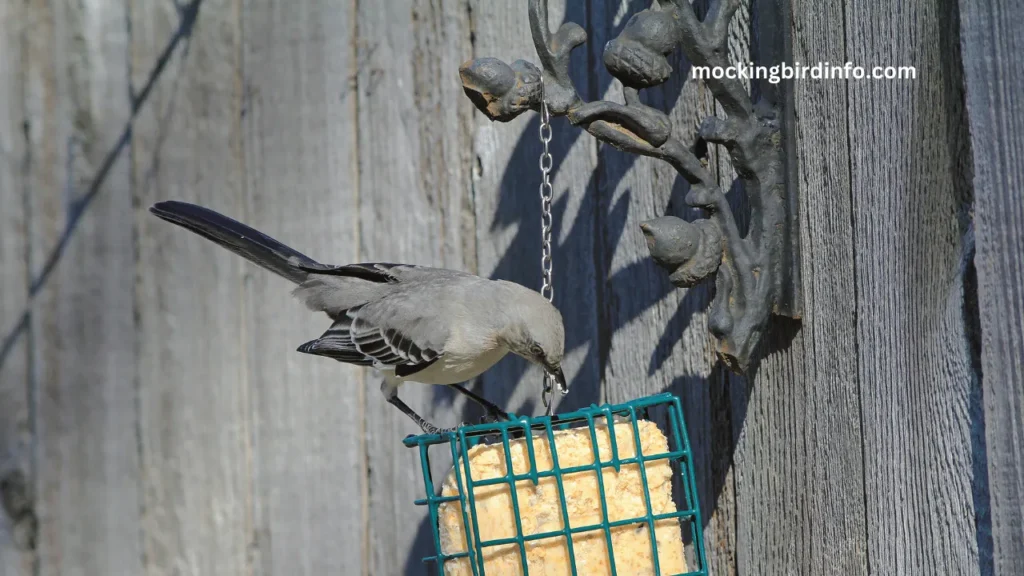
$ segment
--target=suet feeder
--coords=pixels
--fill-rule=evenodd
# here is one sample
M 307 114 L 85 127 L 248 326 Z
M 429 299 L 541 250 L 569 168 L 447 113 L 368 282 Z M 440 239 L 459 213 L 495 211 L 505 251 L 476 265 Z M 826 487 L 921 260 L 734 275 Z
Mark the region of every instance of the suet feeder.
M 535 417 L 517 416 L 508 421 L 465 426 L 451 432 L 408 437 L 404 444 L 418 449 L 426 495 L 415 503 L 428 507 L 433 534 L 434 554 L 423 561 L 435 565 L 438 576 L 607 576 L 707 576 L 701 518 L 696 492 L 691 452 L 678 397 L 665 393 L 617 405 L 591 406 L 568 414 Z M 431 473 L 431 449 L 449 454 L 455 464 L 439 485 Z

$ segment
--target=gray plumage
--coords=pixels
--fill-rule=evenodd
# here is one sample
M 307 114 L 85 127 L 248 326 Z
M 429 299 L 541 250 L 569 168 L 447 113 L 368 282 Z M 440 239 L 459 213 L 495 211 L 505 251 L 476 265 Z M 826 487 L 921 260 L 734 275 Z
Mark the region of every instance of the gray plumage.
M 337 266 L 324 265 L 241 223 L 206 208 L 182 202 L 169 201 L 156 204 L 150 209 L 156 216 L 186 228 L 297 284 L 293 294 L 311 310 L 326 313 L 334 323 L 318 338 L 299 346 L 300 352 L 328 357 L 343 362 L 377 368 L 385 375 L 382 390 L 387 398 L 429 432 L 437 430 L 396 398 L 399 384 L 407 380 L 430 384 L 455 385 L 478 376 L 511 351 L 541 366 L 562 386 L 565 380 L 560 367 L 564 351 L 564 331 L 560 313 L 537 292 L 508 281 L 492 280 L 457 271 L 402 264 L 368 263 Z M 493 414 L 497 408 L 470 393 L 476 401 L 482 401 Z

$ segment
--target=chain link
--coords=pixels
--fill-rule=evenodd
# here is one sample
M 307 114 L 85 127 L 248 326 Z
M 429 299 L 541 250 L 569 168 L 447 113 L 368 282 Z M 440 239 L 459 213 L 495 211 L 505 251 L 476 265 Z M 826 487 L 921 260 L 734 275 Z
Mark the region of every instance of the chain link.
M 543 279 L 541 293 L 550 303 L 553 299 L 554 291 L 552 277 L 553 264 L 551 238 L 553 226 L 552 208 L 553 188 L 550 179 L 550 174 L 553 164 L 553 158 L 549 151 L 549 144 L 552 138 L 549 112 L 546 103 L 542 103 L 541 112 L 541 121 L 539 133 L 543 148 L 539 161 L 542 179 L 539 189 L 539 193 L 541 201 L 541 236 L 542 248 L 541 267 Z
M 539 192 L 541 203 L 541 237 L 542 251 L 541 260 L 542 282 L 541 295 L 549 301 L 553 301 L 554 292 L 553 281 L 552 235 L 553 223 L 552 211 L 553 189 L 549 176 L 553 166 L 553 159 L 549 149 L 549 144 L 552 138 L 552 130 L 550 122 L 550 114 L 546 103 L 542 97 L 539 135 L 542 146 L 542 153 L 539 159 L 539 165 L 542 176 Z M 545 373 L 543 387 L 542 400 L 548 417 L 552 414 L 553 404 L 551 396 L 554 386 L 553 379 Z

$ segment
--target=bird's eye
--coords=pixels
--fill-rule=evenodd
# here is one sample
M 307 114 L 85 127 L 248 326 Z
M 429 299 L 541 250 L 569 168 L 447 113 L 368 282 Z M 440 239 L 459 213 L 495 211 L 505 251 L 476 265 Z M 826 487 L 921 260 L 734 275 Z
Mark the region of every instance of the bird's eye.
M 537 357 L 541 357 L 543 354 L 543 349 L 537 344 L 533 344 L 530 348 L 531 355 Z

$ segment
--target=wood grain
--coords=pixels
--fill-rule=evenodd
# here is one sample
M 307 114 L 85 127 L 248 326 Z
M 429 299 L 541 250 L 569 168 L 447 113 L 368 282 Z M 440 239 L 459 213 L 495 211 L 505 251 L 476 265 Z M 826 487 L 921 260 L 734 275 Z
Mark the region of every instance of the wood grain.
M 846 59 L 864 66 L 914 65 L 920 73 L 915 81 L 849 81 L 850 166 L 856 271 L 858 355 L 864 447 L 865 492 L 869 561 L 872 574 L 979 574 L 976 514 L 972 482 L 971 399 L 977 384 L 965 328 L 963 252 L 970 189 L 966 178 L 968 158 L 954 2 L 928 0 L 892 7 L 862 0 L 852 0 L 846 6 Z
M 600 401 L 600 359 L 604 345 L 599 336 L 598 294 L 603 288 L 596 269 L 596 144 L 592 137 L 569 125 L 565 118 L 554 118 L 550 149 L 553 159 L 553 267 L 554 303 L 561 312 L 566 329 L 566 356 L 563 366 L 570 388 L 569 396 L 555 398 L 557 409 L 563 411 Z M 541 284 L 540 201 L 538 195 L 541 178 L 538 162 L 542 149 L 538 134 L 539 118 L 530 112 L 509 123 L 493 123 L 481 114 L 474 112 L 473 149 L 474 159 L 473 183 L 476 208 L 479 272 L 482 276 L 514 281 L 539 291 Z M 474 57 L 495 57 L 510 62 L 519 59 L 536 60 L 525 7 L 519 3 L 470 2 L 474 35 Z M 481 377 L 481 388 L 487 397 L 513 412 L 532 415 L 544 413 L 541 398 L 542 372 L 525 361 L 511 355 Z M 550 2 L 549 24 L 554 30 L 566 19 L 586 26 L 588 7 L 584 2 Z M 574 51 L 571 68 L 578 92 L 590 99 L 592 64 L 584 46 Z M 472 105 L 463 96 L 458 105 L 471 110 Z
M 261 574 L 361 574 L 364 564 L 366 503 L 361 496 L 367 481 L 364 447 L 365 423 L 362 413 L 366 394 L 359 368 L 297 353 L 295 347 L 316 337 L 331 324 L 327 317 L 313 314 L 290 296 L 291 284 L 253 265 L 245 266 L 247 371 L 252 386 L 255 524 L 255 561 Z M 354 10 L 351 5 L 319 0 L 284 3 L 268 1 L 244 3 L 243 109 L 246 188 L 239 218 L 320 261 L 341 264 L 358 260 L 356 207 L 357 195 L 355 95 L 350 91 L 355 72 Z
M 146 211 L 156 200 L 175 199 L 195 202 L 229 214 L 241 215 L 245 191 L 242 116 L 240 3 L 202 3 L 194 28 L 179 31 L 179 15 L 173 3 L 141 1 L 130 3 L 132 84 L 139 91 L 156 60 L 176 33 L 187 37 L 177 47 L 134 125 L 132 142 L 133 184 L 138 235 L 137 318 L 142 506 L 144 523 L 144 573 L 150 576 L 177 574 L 248 574 L 253 572 L 253 458 L 247 310 L 242 274 L 248 264 L 214 244 L 154 217 Z
M 738 572 L 738 518 L 737 513 L 735 452 L 744 412 L 736 407 L 747 399 L 745 379 L 732 377 L 718 361 L 714 351 L 715 342 L 707 329 L 707 308 L 713 296 L 713 279 L 704 284 L 688 290 L 688 304 L 683 306 L 685 330 L 698 334 L 704 346 L 687 341 L 679 348 L 686 354 L 693 356 L 691 363 L 706 367 L 689 376 L 677 379 L 673 389 L 682 399 L 695 455 L 695 467 L 705 525 L 704 540 L 711 573 L 729 576 Z M 679 114 L 683 106 L 676 106 L 674 132 L 686 134 L 685 141 L 695 141 L 697 129 L 704 118 L 713 115 L 725 118 L 725 111 L 714 99 L 705 83 L 680 77 L 685 83 L 683 90 L 695 104 L 691 104 L 686 115 Z M 728 32 L 728 49 L 730 62 L 750 61 L 751 28 L 750 2 L 743 1 L 733 17 Z M 710 146 L 708 152 L 708 164 L 720 186 L 727 190 L 736 184 L 736 175 L 729 156 L 722 147 Z M 691 220 L 706 217 L 703 211 L 685 207 L 683 190 L 673 194 L 672 201 L 665 211 Z M 747 210 L 741 194 L 734 194 L 732 199 L 739 222 L 745 222 Z M 702 18 L 707 12 L 709 2 L 694 2 L 695 9 Z M 669 169 L 659 162 L 657 167 L 665 172 Z M 679 67 L 689 66 L 684 60 Z M 748 90 L 750 82 L 743 80 Z M 678 186 L 684 181 L 677 179 Z
M 463 235 L 475 227 L 471 210 L 468 120 L 456 106 L 462 99 L 457 78 L 458 64 L 470 56 L 468 13 L 460 2 L 402 2 L 383 4 L 359 3 L 357 16 L 356 73 L 356 98 L 358 117 L 359 260 L 409 263 L 465 269 L 474 266 L 475 239 Z M 422 557 L 431 555 L 433 546 L 424 510 L 411 504 L 424 493 L 417 453 L 402 446 L 401 441 L 407 435 L 420 432 L 413 422 L 385 401 L 379 391 L 380 377 L 369 371 L 365 376 L 367 437 L 369 538 L 372 543 L 367 570 L 369 574 L 423 574 Z M 411 408 L 441 427 L 459 424 L 462 401 L 454 403 L 448 391 L 409 383 L 398 394 Z
M 128 43 L 123 2 L 103 1 L 88 3 L 31 3 L 24 18 L 33 25 L 24 58 L 26 79 L 25 106 L 32 157 L 27 170 L 31 243 L 30 266 L 33 278 L 32 338 L 36 434 L 35 441 L 39 574 L 75 575 L 140 573 L 141 561 L 137 444 L 131 432 L 136 428 L 134 322 L 134 259 L 129 165 L 124 137 L 131 111 L 128 90 Z
M 806 542 L 811 535 L 802 529 L 810 512 L 806 499 L 809 492 L 804 471 L 810 467 L 814 454 L 803 449 L 807 430 L 800 416 L 807 410 L 807 394 L 791 394 L 789 387 L 805 388 L 806 371 L 802 335 L 796 332 L 799 324 L 774 318 L 762 345 L 766 356 L 747 378 L 726 372 L 720 365 L 716 368 L 723 373 L 719 381 L 710 385 L 725 388 L 717 394 L 724 395 L 731 408 L 728 421 L 732 429 L 719 425 L 714 449 L 726 451 L 723 457 L 732 461 L 733 497 L 732 508 L 735 534 L 730 539 L 716 538 L 718 556 L 732 556 L 735 574 L 779 573 L 806 573 L 807 555 L 800 554 L 800 548 L 811 548 Z M 742 2 L 729 28 L 728 49 L 731 62 L 740 63 L 755 61 L 757 52 L 754 13 L 758 7 Z M 720 186 L 729 191 L 731 207 L 742 231 L 750 223 L 750 209 L 730 156 L 720 147 L 716 150 Z M 743 81 L 752 94 L 759 94 L 762 88 L 756 82 Z M 781 525 L 801 526 L 800 531 L 775 529 Z M 716 102 L 714 109 L 717 116 L 725 117 L 725 110 Z M 715 509 L 704 513 L 718 515 Z
M 960 3 L 960 27 L 973 159 L 974 219 L 977 251 L 974 262 L 977 273 L 977 304 L 980 309 L 982 394 L 984 401 L 984 446 L 974 446 L 976 452 L 986 448 L 987 473 L 991 510 L 991 539 L 994 575 L 1024 574 L 1024 290 L 1024 207 L 1019 189 L 1024 179 L 1024 157 L 1020 134 L 1024 132 L 1024 115 L 1019 96 L 1024 89 L 1024 74 L 1020 66 L 1024 45 L 1019 33 L 1024 17 L 1012 2 Z
M 652 264 L 639 223 L 669 213 L 692 221 L 701 214 L 684 203 L 687 185 L 667 163 L 624 153 L 601 144 L 598 156 L 600 163 L 594 175 L 597 184 L 599 241 L 596 245 L 598 272 L 604 283 L 598 310 L 605 355 L 601 360 L 605 401 L 622 402 L 664 391 L 676 392 L 682 399 L 698 477 L 697 486 L 704 519 L 704 540 L 713 574 L 735 574 L 735 530 L 733 482 L 730 466 L 733 437 L 723 380 L 714 355 L 705 312 L 711 296 L 709 284 L 682 291 L 671 286 L 664 271 Z M 672 65 L 677 72 L 666 84 L 641 93 L 649 104 L 670 113 L 674 136 L 691 143 L 701 120 L 714 113 L 714 102 L 703 83 L 687 79 L 689 64 L 682 55 L 673 55 Z M 624 7 L 612 2 L 593 12 L 589 48 L 603 99 L 623 102 L 622 85 L 612 79 L 601 61 L 605 43 L 618 35 L 634 12 L 645 7 L 641 4 Z M 711 168 L 717 172 L 720 156 L 712 151 Z
M 845 85 L 808 81 L 796 83 L 797 135 L 804 318 L 801 322 L 776 318 L 766 343 L 768 354 L 757 371 L 746 399 L 740 400 L 735 420 L 743 423 L 736 454 L 739 573 L 866 574 L 868 569 L 864 517 L 862 443 L 858 403 L 855 285 L 848 154 Z M 844 49 L 843 19 L 833 10 L 794 3 L 794 61 L 841 60 Z
M 800 415 L 806 411 L 807 395 L 793 393 L 785 387 L 806 388 L 802 334 L 794 334 L 798 324 L 773 318 L 763 343 L 764 358 L 747 377 L 729 373 L 719 366 L 722 375 L 720 381 L 710 385 L 722 387 L 731 408 L 728 421 L 732 430 L 720 425 L 715 449 L 726 450 L 726 457 L 732 461 L 733 493 L 733 516 L 735 534 L 729 539 L 717 539 L 717 556 L 728 554 L 733 560 L 736 574 L 803 573 L 805 561 L 799 550 L 810 535 L 803 531 L 779 530 L 775 526 L 794 525 L 803 527 L 802 519 L 808 512 L 805 497 L 809 493 L 803 472 L 810 464 L 811 455 L 802 449 L 806 429 Z M 736 63 L 755 61 L 757 39 L 753 14 L 757 7 L 743 1 L 730 24 L 728 42 L 729 61 Z M 729 191 L 729 201 L 741 230 L 746 230 L 750 222 L 750 209 L 730 156 L 724 149 L 717 148 L 718 184 Z M 749 93 L 759 93 L 761 88 L 756 82 L 744 80 Z M 726 117 L 721 104 L 714 103 L 716 116 Z M 717 510 L 708 510 L 705 514 L 717 514 Z
M 0 515 L 0 575 L 57 574 L 422 574 L 432 545 L 416 454 L 400 445 L 416 426 L 382 399 L 374 373 L 293 352 L 327 326 L 289 297 L 287 283 L 145 212 L 158 199 L 191 200 L 241 219 L 325 262 L 392 261 L 444 266 L 539 287 L 538 118 L 531 112 L 507 124 L 488 122 L 463 95 L 456 70 L 470 57 L 536 60 L 524 3 L 471 0 L 372 2 L 206 0 L 191 27 L 187 2 L 94 0 L 90 2 L 6 2 L 0 10 L 0 338 L 0 438 L 0 481 L 21 478 L 26 502 L 18 519 Z M 750 381 L 725 374 L 715 360 L 705 319 L 710 287 L 676 291 L 650 262 L 637 224 L 655 215 L 699 216 L 682 201 L 687 188 L 667 164 L 605 148 L 561 118 L 554 120 L 555 302 L 566 320 L 569 393 L 560 410 L 670 390 L 683 398 L 705 519 L 705 541 L 714 575 L 1014 574 L 1024 572 L 1022 445 L 1024 381 L 1024 203 L 1020 201 L 1022 109 L 1020 18 L 1006 1 L 915 0 L 891 6 L 867 0 L 827 6 L 791 0 L 795 61 L 917 66 L 919 78 L 909 81 L 802 81 L 795 83 L 804 318 L 773 322 L 763 363 Z M 590 40 L 571 60 L 576 87 L 587 100 L 623 97 L 602 63 L 603 47 L 647 1 L 569 2 L 551 1 L 551 28 L 568 19 L 585 26 Z M 673 54 L 674 77 L 642 98 L 671 114 L 674 134 L 686 142 L 715 105 L 703 84 L 686 79 L 687 62 Z M 540 371 L 510 357 L 475 383 L 485 396 L 515 412 L 540 414 Z M 474 420 L 481 413 L 447 390 L 409 384 L 400 396 L 439 426 Z M 751 15 L 745 4 L 730 32 L 729 55 L 741 61 L 749 51 Z M 724 186 L 735 178 L 727 157 L 712 150 L 710 165 Z M 39 515 L 36 551 L 26 530 L 28 514 Z M 70 227 L 60 258 L 50 258 Z
M 0 76 L 4 81 L 0 94 L 0 271 L 0 358 L 0 505 L 0 574 L 7 576 L 30 576 L 35 562 L 34 544 L 36 527 L 34 504 L 33 435 L 31 412 L 30 324 L 28 312 L 30 277 L 29 263 L 28 198 L 24 175 L 29 151 L 24 134 L 24 78 L 22 62 L 23 25 L 25 5 L 21 3 L 2 3 L 0 7 Z

